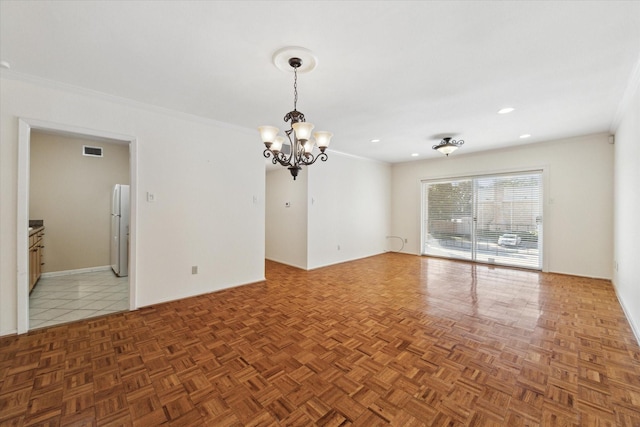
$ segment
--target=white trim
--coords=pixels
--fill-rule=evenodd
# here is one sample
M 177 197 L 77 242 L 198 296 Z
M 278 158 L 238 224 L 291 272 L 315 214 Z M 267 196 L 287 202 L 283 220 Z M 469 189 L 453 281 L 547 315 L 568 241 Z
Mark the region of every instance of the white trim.
M 549 205 L 553 203 L 549 195 L 551 194 L 551 186 L 550 173 L 551 169 L 549 165 L 540 165 L 523 168 L 510 168 L 491 170 L 473 171 L 462 176 L 441 175 L 425 178 L 421 178 L 417 180 L 417 186 L 420 193 L 420 203 L 417 207 L 420 220 L 420 245 L 417 255 L 421 255 L 424 244 L 422 240 L 424 235 L 422 216 L 422 208 L 424 201 L 422 198 L 422 183 L 426 181 L 433 181 L 450 179 L 467 178 L 492 175 L 511 174 L 513 173 L 542 171 L 543 187 L 543 226 L 542 231 L 543 235 L 541 272 L 549 272 L 549 261 L 551 258 L 551 247 L 548 239 L 544 238 L 545 230 L 549 229 L 546 224 L 550 217 L 550 209 Z M 550 141 L 540 142 L 540 144 L 552 142 Z M 470 155 L 475 153 L 468 153 L 464 155 Z M 511 147 L 516 150 L 519 147 Z M 431 161 L 429 158 L 424 161 Z
M 130 310 L 134 310 L 138 308 L 137 289 L 137 254 L 138 232 L 138 149 L 138 142 L 136 138 L 132 138 L 129 145 L 130 161 L 130 210 L 129 265 L 129 292 L 130 290 L 129 300 Z
M 623 118 L 629 104 L 637 88 L 640 84 L 640 57 L 639 57 L 628 79 L 626 87 L 622 97 L 619 103 L 610 126 L 609 129 L 611 133 L 615 134 Z
M 107 265 L 106 266 L 102 266 L 85 268 L 69 270 L 65 270 L 53 272 L 41 273 L 41 277 L 45 278 L 50 277 L 57 277 L 78 274 L 95 272 L 102 271 L 107 271 L 111 269 L 111 266 Z
M 19 129 L 18 136 L 18 165 L 17 188 L 17 220 L 16 224 L 17 230 L 17 255 L 16 259 L 17 263 L 17 275 L 16 282 L 17 290 L 16 294 L 17 312 L 17 333 L 19 334 L 28 332 L 29 315 L 28 311 L 29 289 L 28 226 L 30 171 L 30 139 L 31 125 L 25 120 L 19 119 L 18 125 Z
M 426 182 L 435 182 L 443 180 L 448 181 L 462 179 L 472 179 L 477 178 L 498 176 L 502 175 L 523 174 L 539 172 L 543 172 L 548 166 L 533 166 L 535 167 L 519 168 L 514 168 L 491 170 L 487 170 L 480 172 L 465 173 L 464 175 L 440 175 L 435 177 L 423 178 L 419 179 L 419 184 Z
M 291 267 L 307 271 L 309 270 L 305 267 L 307 266 L 302 266 L 283 261 L 273 258 L 265 257 L 266 260 L 270 261 L 289 266 L 290 267 Z
M 36 119 L 23 117 L 18 120 L 25 122 L 29 127 L 29 131 L 32 129 L 47 132 L 57 132 L 66 135 L 86 136 L 90 138 L 99 138 L 115 142 L 130 143 L 136 139 L 132 136 L 106 131 L 91 129 L 78 126 L 52 122 Z
M 367 255 L 364 255 L 360 257 L 337 261 L 308 268 L 309 267 L 304 267 L 272 258 L 265 257 L 266 260 L 281 264 L 286 265 L 290 267 L 295 268 L 306 271 L 310 271 L 330 266 L 344 263 L 358 260 L 375 256 L 387 253 L 387 251 L 383 251 Z M 412 253 L 407 255 L 413 255 Z
M 155 113 L 161 114 L 208 125 L 220 127 L 248 134 L 253 134 L 257 135 L 257 130 L 253 128 L 249 128 L 220 121 L 201 116 L 150 104 L 89 89 L 56 81 L 41 78 L 36 76 L 20 73 L 10 70 L 3 69 L 0 75 L 3 78 L 33 84 L 41 87 L 69 92 L 86 96 L 93 97 L 116 103 L 130 107 L 141 109 Z M 382 164 L 392 164 L 392 163 L 380 160 L 347 153 L 327 148 L 327 154 L 337 154 L 358 159 L 371 161 Z
M 632 317 L 630 312 L 625 305 L 623 300 L 620 296 L 618 292 L 617 286 L 613 280 L 611 280 L 612 285 L 614 289 L 615 294 L 619 303 L 623 310 L 623 312 L 629 324 L 638 344 L 640 344 L 640 325 L 635 325 L 633 321 L 633 317 Z
M 327 154 L 335 154 L 351 158 L 368 161 L 384 165 L 389 165 L 393 164 L 386 161 L 375 159 L 364 157 L 359 155 L 351 154 L 340 151 L 334 150 L 330 148 L 326 149 Z
M 131 189 L 130 222 L 130 265 L 129 270 L 130 310 L 135 310 L 137 306 L 136 290 L 137 274 L 136 266 L 137 254 L 137 183 L 138 179 L 137 138 L 101 130 L 89 129 L 71 125 L 26 118 L 18 118 L 18 151 L 17 204 L 17 284 L 16 300 L 17 310 L 17 334 L 23 334 L 29 330 L 28 251 L 29 182 L 30 170 L 30 139 L 32 130 L 51 131 L 84 136 L 91 138 L 104 138 L 128 144 L 130 153 L 130 185 Z
M 539 267 L 535 268 L 523 266 L 504 264 L 498 264 L 481 262 L 474 259 L 443 257 L 445 259 L 458 260 L 490 265 L 518 268 L 530 269 L 535 271 L 548 272 L 549 244 L 545 238 L 546 222 L 549 216 L 548 205 L 552 202 L 548 201 L 548 196 L 551 192 L 549 187 L 550 183 L 548 166 L 539 166 L 537 167 L 506 169 L 494 171 L 487 171 L 480 173 L 475 173 L 460 175 L 445 175 L 427 178 L 418 179 L 418 187 L 420 202 L 418 207 L 420 224 L 419 253 L 420 256 L 433 256 L 431 255 L 422 253 L 425 245 L 424 238 L 425 238 L 424 217 L 424 185 L 430 183 L 434 183 L 465 179 L 473 180 L 485 177 L 507 176 L 517 174 L 523 174 L 540 173 L 541 177 L 542 193 L 542 221 L 541 234 L 538 238 L 542 240 L 542 246 L 539 253 Z
M 543 189 L 542 187 L 543 204 L 541 236 L 542 240 L 542 252 L 540 255 L 542 259 L 541 267 L 543 272 L 549 272 L 549 261 L 551 258 L 551 250 L 550 239 L 546 238 L 546 230 L 551 229 L 547 224 L 551 217 L 551 208 L 550 206 L 554 200 L 549 196 L 552 194 L 551 189 L 551 181 L 550 177 L 551 171 L 551 167 L 547 165 L 542 167 L 542 181 Z
M 257 130 L 241 126 L 219 121 L 205 117 L 179 111 L 142 102 L 81 87 L 17 72 L 3 69 L 0 75 L 3 78 L 27 83 L 50 89 L 58 90 L 100 99 L 110 102 L 159 114 L 166 115 L 185 120 L 224 128 L 257 135 Z
M 356 258 L 352 258 L 344 260 L 340 260 L 312 267 L 305 270 L 307 271 L 311 271 L 332 266 L 360 260 L 380 255 L 387 253 L 386 251 L 381 251 L 383 252 L 378 252 L 367 255 L 360 256 Z M 415 255 L 409 253 L 399 252 L 395 252 L 408 255 Z

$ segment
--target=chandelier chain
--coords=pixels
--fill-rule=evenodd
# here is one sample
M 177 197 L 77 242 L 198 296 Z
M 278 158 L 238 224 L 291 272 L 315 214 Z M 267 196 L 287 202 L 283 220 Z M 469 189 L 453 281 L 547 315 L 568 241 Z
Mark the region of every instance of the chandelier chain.
M 294 67 L 294 111 L 298 110 L 297 109 L 298 92 L 297 91 L 297 67 Z

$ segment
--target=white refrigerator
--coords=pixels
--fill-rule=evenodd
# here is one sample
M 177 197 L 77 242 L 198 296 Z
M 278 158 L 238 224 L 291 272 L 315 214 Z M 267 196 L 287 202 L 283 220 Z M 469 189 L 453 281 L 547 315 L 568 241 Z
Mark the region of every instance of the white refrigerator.
M 113 191 L 111 217 L 111 247 L 110 252 L 111 266 L 115 274 L 120 277 L 128 276 L 128 272 L 129 224 L 129 203 L 130 197 L 129 185 L 115 184 Z

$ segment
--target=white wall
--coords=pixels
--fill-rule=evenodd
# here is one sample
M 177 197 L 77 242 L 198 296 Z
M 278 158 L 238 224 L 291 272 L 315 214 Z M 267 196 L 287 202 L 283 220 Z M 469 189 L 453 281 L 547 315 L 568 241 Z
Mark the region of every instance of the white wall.
M 420 179 L 427 179 L 462 176 L 518 170 L 545 169 L 544 219 L 544 250 L 543 267 L 547 271 L 599 278 L 612 278 L 613 225 L 613 147 L 608 141 L 608 134 L 598 134 L 479 153 L 464 154 L 462 148 L 450 157 L 392 165 L 392 218 L 391 233 L 408 239 L 404 252 L 420 254 Z
M 640 252 L 640 88 L 637 84 L 620 124 L 616 130 L 615 139 L 615 204 L 614 239 L 615 243 L 614 258 L 617 262 L 618 267 L 614 274 L 613 281 L 619 297 L 637 337 L 640 341 L 640 264 L 639 260 Z
M 379 254 L 385 251 L 390 222 L 390 165 L 388 164 L 329 151 L 329 159 L 325 162 L 318 162 L 309 167 L 304 167 L 295 182 L 286 168 L 268 172 L 266 180 L 266 258 L 304 269 L 311 269 Z M 284 207 L 287 200 L 291 207 Z
M 288 169 L 282 168 L 277 170 L 267 172 L 266 177 L 265 213 L 266 239 L 266 258 L 271 260 L 306 270 L 307 268 L 307 168 L 302 169 L 294 182 Z M 288 201 L 289 207 L 285 206 Z
M 383 253 L 387 246 L 386 237 L 389 233 L 390 221 L 390 176 L 391 169 L 389 164 L 331 152 L 327 162 L 317 163 L 309 168 L 308 213 L 308 265 L 310 269 Z
M 0 88 L 0 335 L 15 333 L 17 326 L 16 289 L 18 117 L 23 117 L 78 127 L 135 136 L 138 148 L 137 245 L 136 299 L 141 306 L 209 292 L 232 286 L 259 281 L 264 278 L 264 204 L 264 160 L 254 131 L 229 126 L 213 121 L 141 105 L 107 96 L 41 82 L 30 82 L 2 77 Z M 146 202 L 146 191 L 155 193 L 156 202 Z M 199 274 L 191 275 L 191 265 L 199 265 Z M 242 168 L 234 163 L 232 159 L 242 159 Z
M 83 269 L 110 265 L 111 222 L 110 217 L 112 194 L 114 184 L 130 184 L 130 156 L 128 144 L 118 144 L 35 131 L 30 134 L 30 179 L 29 220 L 43 219 L 46 228 L 43 255 L 45 262 L 42 268 L 43 273 Z M 83 156 L 83 145 L 98 146 L 103 149 L 103 157 Z

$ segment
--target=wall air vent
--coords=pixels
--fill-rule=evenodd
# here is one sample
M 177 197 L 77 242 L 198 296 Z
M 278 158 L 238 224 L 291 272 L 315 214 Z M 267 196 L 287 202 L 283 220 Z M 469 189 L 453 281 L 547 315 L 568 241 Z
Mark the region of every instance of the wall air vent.
M 101 147 L 95 147 L 83 145 L 83 155 L 85 156 L 98 157 L 103 157 L 103 148 Z

